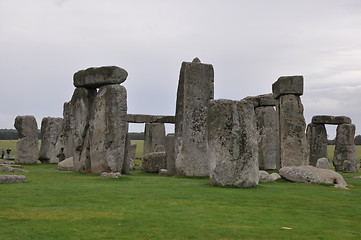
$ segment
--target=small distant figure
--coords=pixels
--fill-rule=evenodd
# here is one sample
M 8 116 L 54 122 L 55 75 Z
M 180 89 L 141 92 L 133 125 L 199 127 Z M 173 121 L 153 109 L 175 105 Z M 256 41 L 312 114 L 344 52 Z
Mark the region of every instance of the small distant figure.
M 60 163 L 62 161 L 65 160 L 64 148 L 61 148 L 59 154 L 57 154 L 57 159 L 58 157 Z
M 7 159 L 10 159 L 10 156 L 11 150 L 12 149 L 8 148 L 6 150 L 7 155 Z
M 1 154 L 1 159 L 4 159 L 4 155 L 5 153 L 4 149 L 2 149 Z

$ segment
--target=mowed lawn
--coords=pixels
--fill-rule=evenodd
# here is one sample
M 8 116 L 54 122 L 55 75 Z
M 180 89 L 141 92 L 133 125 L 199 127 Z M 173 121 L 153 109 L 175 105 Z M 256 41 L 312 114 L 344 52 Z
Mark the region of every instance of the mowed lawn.
M 129 175 L 116 179 L 101 179 L 98 175 L 56 170 L 56 165 L 30 165 L 21 167 L 29 171 L 26 175 L 28 179 L 27 183 L 0 184 L 0 239 L 268 239 L 361 239 L 361 230 L 359 226 L 361 219 L 361 179 L 352 178 L 361 174 L 342 174 L 349 185 L 349 190 L 338 189 L 327 185 L 313 185 L 287 182 L 281 179 L 271 183 L 264 183 L 255 188 L 246 189 L 213 187 L 209 183 L 209 179 L 205 177 L 171 177 L 134 171 Z

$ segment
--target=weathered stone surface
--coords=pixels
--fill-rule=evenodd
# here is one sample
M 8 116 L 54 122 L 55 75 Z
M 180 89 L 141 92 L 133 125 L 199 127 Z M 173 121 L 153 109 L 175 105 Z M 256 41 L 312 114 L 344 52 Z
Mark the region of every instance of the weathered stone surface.
M 326 158 L 320 158 L 317 160 L 316 167 L 318 168 L 325 169 L 329 169 L 329 164 L 330 166 L 329 160 Z
M 75 73 L 73 78 L 75 87 L 98 88 L 110 84 L 119 84 L 123 83 L 126 79 L 128 75 L 127 71 L 121 68 L 114 66 L 105 66 L 103 67 L 93 68 L 89 68 L 85 70 L 81 70 Z
M 258 141 L 258 132 L 256 129 L 256 122 L 254 110 L 252 102 L 244 100 L 239 101 L 223 100 L 213 100 L 209 103 L 207 120 L 208 150 L 209 167 L 210 173 L 211 184 L 219 186 L 246 187 L 254 187 L 258 185 L 259 177 L 258 154 L 257 139 Z
M 272 89 L 274 96 L 277 100 L 280 96 L 290 94 L 298 96 L 303 95 L 303 76 L 282 76 L 272 85 Z
M 65 102 L 63 106 L 63 124 L 60 137 L 56 145 L 56 149 L 60 149 L 63 148 L 63 152 L 65 156 L 65 158 L 73 157 L 74 151 L 74 142 L 73 127 L 74 129 L 72 115 L 73 109 L 71 105 L 71 101 L 69 102 Z M 76 93 L 76 91 L 75 90 L 72 99 Z
M 305 120 L 303 114 L 303 106 L 300 97 L 290 94 L 288 95 L 282 95 L 279 99 L 279 105 L 278 110 L 279 114 L 280 148 L 280 153 L 281 167 L 288 166 L 294 166 L 309 165 L 309 147 L 306 136 L 305 131 L 306 125 Z
M 21 169 L 15 168 L 10 165 L 6 166 L 3 166 L 2 169 L 3 172 L 28 172 L 28 171 Z
M 333 164 L 336 171 L 349 172 L 358 172 L 355 146 L 354 142 L 355 134 L 355 124 L 342 124 L 337 127 L 336 134 L 335 148 L 334 155 Z
M 117 179 L 121 177 L 121 173 L 119 172 L 114 172 L 116 173 L 112 172 L 107 173 L 109 172 L 102 172 L 100 175 L 101 178 L 112 178 Z
M 320 115 L 316 115 L 318 116 L 313 116 L 312 121 L 312 123 L 317 124 L 330 124 L 334 125 L 345 124 L 351 124 L 351 120 L 349 117 L 343 116 L 336 116 Z
M 323 124 L 319 124 L 309 123 L 307 127 L 306 134 L 308 142 L 310 149 L 309 165 L 316 166 L 317 160 L 321 158 L 327 158 L 327 134 L 325 126 Z
M 259 169 L 279 169 L 280 164 L 279 149 L 279 134 L 277 113 L 273 106 L 266 106 L 264 107 L 259 107 L 255 109 L 256 118 L 256 122 L 257 128 L 259 132 L 258 149 L 258 153 Z
M 142 164 L 140 168 L 143 172 L 144 171 L 152 173 L 159 173 L 160 169 L 166 169 L 166 153 L 164 152 L 152 152 L 154 153 L 149 153 L 144 155 L 143 157 Z
M 164 143 L 166 155 L 166 160 L 167 174 L 170 175 L 174 175 L 176 174 L 175 159 L 175 135 L 173 134 L 167 134 L 169 135 L 165 136 Z
M 150 115 L 132 114 L 128 114 L 127 117 L 127 121 L 131 123 L 175 123 L 175 116 L 170 116 L 154 115 Z
M 249 100 L 253 103 L 255 108 L 265 106 L 275 106 L 277 105 L 277 101 L 272 93 L 268 94 L 266 94 L 255 96 L 250 96 L 243 99 L 245 100 Z
M 17 116 L 15 120 L 14 126 L 18 132 L 19 136 L 17 143 L 16 150 L 17 150 L 15 159 L 15 163 L 20 164 L 35 164 L 37 161 L 39 156 L 38 141 L 38 129 L 36 120 L 34 116 L 28 116 Z
M 126 89 L 120 85 L 115 84 L 111 85 L 107 85 L 100 88 L 94 101 L 92 116 L 90 120 L 89 133 L 91 168 L 91 173 L 114 172 L 122 172 L 123 163 L 125 159 L 126 142 L 128 130 L 128 124 L 126 120 L 127 110 Z
M 187 62 L 183 62 L 181 67 L 177 92 L 176 113 L 175 134 L 176 138 L 175 142 L 176 156 L 176 170 L 178 175 L 195 176 L 209 176 L 207 153 L 206 150 L 206 127 L 207 107 L 210 100 L 214 98 L 214 73 L 213 66 L 209 64 L 204 64 L 196 61 L 191 63 Z
M 74 168 L 73 157 L 69 157 L 71 158 L 68 158 L 58 163 L 58 165 L 57 169 L 59 170 L 70 171 L 74 171 Z
M 61 118 L 46 117 L 42 119 L 41 128 L 41 145 L 39 153 L 39 159 L 41 162 L 50 163 L 59 163 L 57 155 L 61 149 L 57 149 L 57 143 L 61 135 L 62 127 L 63 123 L 63 119 Z
M 293 182 L 297 182 L 317 184 L 334 184 L 338 188 L 346 188 L 347 184 L 341 175 L 331 170 L 327 169 L 323 169 L 312 166 L 294 166 L 292 167 L 284 167 L 279 170 L 279 174 L 285 179 Z
M 162 123 L 146 123 L 145 125 L 144 142 L 143 155 L 150 153 L 155 152 L 155 148 L 159 145 L 164 145 L 165 129 L 165 125 Z
M 21 175 L 0 175 L 0 183 L 10 183 L 23 182 L 27 180 L 26 177 L 27 176 Z
M 130 170 L 134 170 L 135 168 L 135 156 L 137 144 L 131 144 L 130 140 L 128 140 L 127 139 L 127 144 L 126 160 L 124 163 L 123 169 L 122 172 L 124 174 L 129 174 L 130 172 Z M 129 139 L 129 137 L 127 138 Z
M 274 173 L 270 174 L 267 172 L 262 170 L 260 171 L 259 172 L 259 181 L 260 183 L 271 182 L 276 180 L 282 177 L 277 173 Z

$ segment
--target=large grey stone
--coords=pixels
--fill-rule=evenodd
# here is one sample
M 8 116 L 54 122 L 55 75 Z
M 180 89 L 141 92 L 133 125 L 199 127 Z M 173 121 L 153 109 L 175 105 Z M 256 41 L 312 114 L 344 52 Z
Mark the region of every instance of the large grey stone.
M 256 96 L 252 96 L 244 98 L 245 100 L 249 100 L 253 102 L 255 108 L 263 106 L 275 106 L 277 105 L 277 101 L 272 93 L 268 94 L 265 94 Z
M 329 169 L 329 160 L 326 158 L 321 158 L 317 160 L 316 167 L 319 168 L 325 169 Z
M 256 119 L 256 123 L 258 131 L 260 136 L 258 142 L 258 153 L 259 169 L 279 169 L 280 164 L 279 151 L 279 134 L 277 113 L 273 106 L 265 106 L 263 107 L 259 107 L 255 108 Z
M 104 67 L 93 68 L 89 68 L 85 70 L 81 70 L 75 73 L 73 78 L 75 87 L 98 88 L 110 84 L 119 84 L 123 83 L 126 79 L 128 75 L 127 71 L 119 67 L 113 66 L 102 66 Z
M 272 85 L 272 89 L 274 96 L 276 99 L 283 95 L 293 94 L 294 95 L 298 96 L 303 95 L 303 76 L 282 76 Z
M 342 124 L 337 127 L 336 134 L 335 148 L 334 155 L 333 164 L 336 171 L 349 172 L 358 172 L 355 145 L 354 141 L 355 135 L 355 128 L 356 128 L 354 124 Z
M 146 123 L 145 125 L 144 142 L 143 155 L 150 153 L 155 152 L 155 148 L 160 145 L 164 146 L 165 129 L 165 125 L 162 123 Z
M 128 114 L 127 117 L 127 121 L 131 123 L 175 123 L 175 116 L 152 115 L 134 114 Z
M 258 148 L 257 144 L 258 136 L 258 132 L 256 129 L 256 122 L 254 110 L 252 102 L 244 100 L 239 101 L 225 100 L 213 100 L 209 103 L 207 120 L 208 150 L 208 155 L 211 184 L 219 186 L 246 187 L 254 187 L 258 185 L 259 177 L 258 154 Z
M 318 159 L 323 158 L 327 158 L 327 134 L 325 126 L 323 124 L 319 124 L 310 123 L 307 127 L 306 134 L 308 142 L 310 149 L 309 165 L 316 166 L 317 162 Z
M 330 124 L 334 125 L 345 124 L 351 124 L 351 120 L 349 117 L 343 116 L 338 116 L 320 115 L 316 115 L 318 116 L 313 116 L 312 121 L 312 123 L 317 124 Z
M 23 182 L 27 180 L 26 177 L 27 176 L 21 175 L 0 175 L 0 183 L 10 183 Z
M 323 169 L 312 166 L 293 166 L 291 167 L 284 167 L 279 170 L 279 174 L 285 179 L 293 182 L 297 182 L 317 184 L 333 184 L 339 188 L 346 188 L 347 184 L 341 175 L 331 170 L 327 169 Z
M 15 163 L 20 164 L 35 164 L 37 161 L 39 156 L 38 139 L 38 129 L 36 120 L 34 116 L 17 116 L 15 120 L 14 126 L 18 132 L 19 138 L 17 142 L 16 148 L 16 152 Z
M 69 171 L 74 171 L 74 166 L 73 157 L 69 157 L 71 158 L 68 158 L 58 163 L 58 167 L 57 168 L 58 170 Z
M 305 131 L 306 125 L 305 120 L 303 114 L 303 106 L 300 97 L 292 94 L 282 95 L 279 99 L 279 105 L 278 109 L 279 119 L 280 143 L 280 155 L 281 167 L 288 166 L 294 166 L 309 165 L 309 147 L 306 136 Z
M 5 172 L 28 172 L 28 171 L 21 169 L 16 168 L 11 166 L 12 165 L 4 165 L 6 166 L 2 166 L 2 171 Z
M 91 173 L 114 172 L 122 172 L 122 169 L 125 158 L 126 141 L 128 130 L 128 124 L 126 120 L 127 112 L 127 102 L 126 89 L 120 85 L 115 84 L 113 85 L 107 85 L 100 88 L 94 101 L 93 111 L 90 121 L 89 134 L 91 169 Z
M 176 136 L 175 144 L 176 154 L 176 170 L 178 175 L 195 176 L 209 176 L 207 152 L 206 151 L 206 129 L 207 107 L 210 100 L 214 98 L 214 71 L 212 65 L 200 63 L 199 59 L 191 63 L 189 62 L 183 62 L 181 67 L 177 92 L 176 111 L 175 136 Z
M 61 118 L 46 117 L 42 119 L 41 126 L 41 144 L 39 154 L 39 159 L 41 162 L 52 163 L 58 163 L 59 161 L 57 155 L 61 149 L 57 149 L 57 144 L 59 139 L 60 139 L 62 128 L 63 123 L 63 119 Z
M 259 172 L 259 183 L 263 183 L 276 181 L 277 179 L 281 178 L 279 174 L 278 173 L 274 173 L 270 174 L 267 172 L 262 170 L 260 171 Z
M 167 174 L 170 175 L 174 175 L 176 174 L 175 159 L 175 135 L 173 134 L 168 134 L 166 137 L 165 135 L 164 144 L 166 155 L 166 160 Z
M 152 173 L 158 173 L 161 169 L 165 169 L 166 167 L 166 153 L 164 152 L 152 152 L 154 153 L 149 153 L 144 155 L 140 169 L 143 171 L 149 172 Z

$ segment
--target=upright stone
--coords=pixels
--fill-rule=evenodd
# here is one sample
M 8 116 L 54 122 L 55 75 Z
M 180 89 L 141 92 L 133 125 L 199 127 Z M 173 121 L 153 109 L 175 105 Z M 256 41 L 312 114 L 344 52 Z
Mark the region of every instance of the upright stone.
M 100 88 L 95 98 L 92 116 L 90 120 L 89 135 L 91 166 L 91 173 L 114 172 L 121 172 L 125 156 L 126 141 L 128 129 L 128 124 L 126 120 L 127 112 L 126 89 L 120 85 L 115 84 L 113 85 L 107 85 Z
M 310 152 L 309 165 L 316 166 L 317 162 L 318 159 L 323 158 L 327 158 L 327 133 L 324 124 L 319 124 L 309 123 L 307 127 L 306 135 L 308 140 L 308 143 L 310 148 Z
M 349 172 L 358 172 L 355 146 L 354 142 L 355 134 L 355 128 L 356 128 L 354 124 L 342 124 L 337 127 L 336 134 L 335 150 L 334 155 L 333 164 L 336 171 Z
M 46 117 L 42 119 L 41 126 L 41 145 L 39 153 L 39 159 L 41 162 L 52 163 L 58 163 L 59 161 L 57 155 L 61 149 L 57 149 L 57 144 L 60 137 L 63 123 L 63 119 L 61 118 Z
M 164 123 L 146 123 L 145 125 L 144 142 L 143 155 L 150 153 L 155 152 L 155 148 L 160 145 L 164 145 L 165 130 L 165 126 Z
M 181 67 L 177 93 L 175 130 L 176 168 L 177 174 L 189 176 L 209 176 L 207 153 L 206 150 L 206 129 L 207 107 L 210 100 L 214 98 L 214 75 L 213 66 L 209 64 L 202 64 L 198 58 L 191 62 L 183 62 Z
M 303 94 L 303 76 L 292 76 L 288 77 L 280 77 L 272 86 L 274 97 L 280 100 L 277 108 L 279 119 L 280 143 L 280 157 L 281 167 L 288 166 L 295 166 L 308 165 L 309 161 L 309 148 L 305 132 L 306 125 L 303 113 L 303 106 L 299 96 Z
M 15 163 L 20 164 L 35 164 L 37 161 L 39 156 L 38 141 L 38 129 L 36 120 L 34 116 L 17 116 L 15 120 L 14 126 L 18 132 L 19 138 L 17 142 L 16 148 L 16 152 Z
M 56 149 L 60 149 L 63 148 L 63 152 L 65 156 L 65 158 L 68 158 L 73 157 L 74 151 L 73 128 L 74 128 L 73 124 L 72 113 L 72 107 L 71 102 L 65 102 L 63 106 L 63 123 L 61 133 L 59 140 L 56 145 Z
M 175 159 L 175 135 L 173 134 L 168 134 L 165 138 L 164 144 L 166 155 L 166 167 L 168 171 L 167 172 L 168 175 L 174 175 L 176 174 Z
M 214 100 L 209 103 L 207 122 L 208 148 L 208 153 L 209 165 L 211 184 L 219 186 L 246 187 L 254 187 L 258 185 L 259 179 L 258 152 L 257 139 L 258 141 L 258 132 L 256 129 L 256 122 L 254 110 L 252 102 L 244 100 L 239 101 L 223 100 Z

